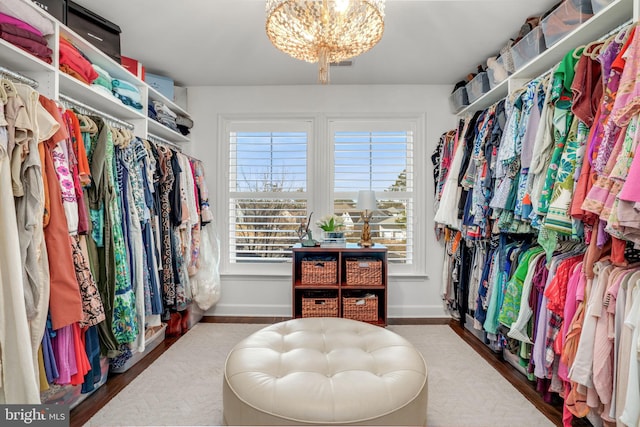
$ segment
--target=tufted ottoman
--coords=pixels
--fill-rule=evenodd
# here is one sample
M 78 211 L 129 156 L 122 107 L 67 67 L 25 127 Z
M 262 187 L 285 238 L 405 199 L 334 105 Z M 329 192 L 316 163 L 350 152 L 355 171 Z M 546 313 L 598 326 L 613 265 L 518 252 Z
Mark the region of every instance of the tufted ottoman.
M 405 339 L 395 333 L 380 327 L 352 320 L 339 318 L 306 318 L 286 321 L 263 328 L 237 344 L 231 351 L 226 361 L 223 388 L 223 416 L 225 425 L 314 425 L 426 425 L 427 405 L 427 369 L 421 354 Z

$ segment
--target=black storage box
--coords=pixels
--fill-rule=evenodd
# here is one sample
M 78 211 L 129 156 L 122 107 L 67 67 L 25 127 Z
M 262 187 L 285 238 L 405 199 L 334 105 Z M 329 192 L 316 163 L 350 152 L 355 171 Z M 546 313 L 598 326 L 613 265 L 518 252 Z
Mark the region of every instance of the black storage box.
M 119 26 L 107 20 L 93 12 L 69 0 L 67 2 L 66 25 L 75 31 L 82 37 L 119 63 L 121 63 L 121 53 L 120 36 L 121 30 Z
M 43 9 L 59 21 L 66 24 L 66 16 L 67 4 L 66 0 L 32 0 L 36 5 Z

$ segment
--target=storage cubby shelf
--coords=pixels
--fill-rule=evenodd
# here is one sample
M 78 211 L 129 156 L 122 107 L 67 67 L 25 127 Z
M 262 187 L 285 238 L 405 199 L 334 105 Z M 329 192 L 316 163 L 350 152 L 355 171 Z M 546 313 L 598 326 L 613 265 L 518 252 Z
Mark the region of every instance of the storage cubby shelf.
M 25 52 L 19 48 L 7 42 L 4 39 L 0 39 L 0 65 L 14 71 L 24 73 L 28 75 L 34 72 L 50 72 L 52 73 L 56 71 L 54 67 L 36 57 Z
M 187 111 L 158 91 L 153 87 L 149 86 L 148 91 L 150 100 L 155 101 L 161 102 L 167 106 L 171 110 L 179 115 L 186 117 L 190 117 Z
M 0 65 L 7 69 L 21 74 L 38 82 L 38 91 L 49 98 L 58 99 L 63 95 L 107 115 L 133 124 L 135 134 L 143 139 L 152 134 L 169 142 L 179 144 L 189 142 L 190 138 L 163 125 L 148 117 L 148 100 L 160 101 L 179 116 L 190 117 L 187 111 L 127 70 L 120 64 L 77 33 L 33 4 L 33 9 L 51 21 L 54 27 L 54 34 L 47 36 L 49 46 L 53 51 L 53 65 L 47 63 L 0 38 Z M 137 110 L 122 103 L 118 98 L 64 73 L 58 69 L 59 37 L 65 37 L 75 46 L 94 64 L 105 70 L 113 78 L 127 81 L 139 89 L 143 109 Z
M 321 300 L 326 298 L 337 302 L 337 317 L 344 317 L 344 309 L 343 298 L 354 298 L 363 299 L 364 294 L 371 294 L 377 296 L 377 319 L 365 320 L 369 323 L 385 327 L 387 323 L 387 248 L 378 244 L 371 248 L 361 248 L 354 244 L 347 244 L 347 247 L 305 247 L 297 246 L 293 248 L 292 271 L 292 318 L 303 317 L 303 297 L 308 299 L 312 293 L 319 293 L 314 298 Z M 303 261 L 309 261 L 316 259 L 320 262 L 335 262 L 335 269 L 331 270 L 334 275 L 335 283 L 325 284 L 303 283 Z M 371 275 L 360 275 L 354 277 L 365 280 L 358 281 L 354 284 L 348 284 L 347 262 L 354 259 L 363 261 L 364 266 L 378 265 L 381 270 L 368 270 L 379 272 L 375 277 L 380 279 L 380 283 L 367 283 Z M 360 270 L 353 270 L 356 274 L 360 274 Z M 322 272 L 321 276 L 329 277 Z M 375 263 L 370 263 L 372 259 Z
M 92 87 L 64 73 L 60 73 L 60 93 L 68 96 L 103 112 L 127 121 L 138 119 L 145 119 L 143 112 L 132 108 L 125 105 L 113 96 Z
M 150 118 L 147 118 L 148 122 L 148 133 L 173 142 L 189 142 L 189 137 L 181 134 L 177 132 Z

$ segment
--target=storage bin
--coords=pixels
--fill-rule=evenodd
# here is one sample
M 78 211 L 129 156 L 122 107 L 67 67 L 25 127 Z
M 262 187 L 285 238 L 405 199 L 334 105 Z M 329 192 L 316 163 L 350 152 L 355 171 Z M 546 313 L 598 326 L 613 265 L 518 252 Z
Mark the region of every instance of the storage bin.
M 101 16 L 71 1 L 67 0 L 66 24 L 83 38 L 91 43 L 118 63 L 121 63 L 121 45 L 120 38 L 121 30 L 119 26 L 107 20 Z
M 474 102 L 479 98 L 490 90 L 490 87 L 487 72 L 479 72 L 466 86 L 467 90 L 468 98 L 470 104 Z
M 541 27 L 538 26 L 534 28 L 517 43 L 511 48 L 511 52 L 515 69 L 517 70 L 521 68 L 533 59 L 535 58 L 546 49 L 545 39 L 543 35 Z
M 450 111 L 455 114 L 462 110 L 464 107 L 469 105 L 468 95 L 467 94 L 467 90 L 465 86 L 462 86 L 454 91 L 449 97 Z
M 382 285 L 382 261 L 374 258 L 348 258 L 346 261 L 346 285 Z
M 541 25 L 547 48 L 553 45 L 563 38 L 569 33 L 586 21 L 593 15 L 591 0 L 565 0 L 545 18 L 542 21 Z
M 301 261 L 301 284 L 319 285 L 326 284 L 337 284 L 337 260 L 332 258 L 316 257 L 314 258 L 306 258 Z
M 66 0 L 32 0 L 35 4 L 47 12 L 53 17 L 62 23 L 66 24 L 67 3 Z
M 150 86 L 155 89 L 167 98 L 172 101 L 174 100 L 174 80 L 168 77 L 158 75 L 150 73 L 145 73 L 144 81 Z
M 510 74 L 505 67 L 504 60 L 501 56 L 495 60 L 495 63 L 488 65 L 487 70 L 487 75 L 489 82 L 490 89 L 492 89 L 503 81 L 507 79 Z
M 338 309 L 338 297 L 324 297 L 311 295 L 311 296 L 302 296 L 302 317 L 338 317 L 339 310 Z
M 592 10 L 592 11 L 594 15 L 598 13 L 607 6 L 615 1 L 616 0 L 591 0 Z
M 108 376 L 110 367 L 109 363 L 109 359 L 105 357 L 100 357 L 100 367 L 101 371 L 99 380 L 95 382 L 93 390 L 87 393 L 82 393 L 82 385 L 67 385 L 49 384 L 49 389 L 41 392 L 40 397 L 42 404 L 69 405 L 69 409 L 72 409 L 81 403 L 95 391 L 106 383 Z
M 145 79 L 145 67 L 138 61 L 132 58 L 127 57 L 123 55 L 121 58 L 121 65 L 135 76 L 144 81 Z
M 367 295 L 359 297 L 343 297 L 343 317 L 349 319 L 372 322 L 378 320 L 378 297 L 375 295 Z

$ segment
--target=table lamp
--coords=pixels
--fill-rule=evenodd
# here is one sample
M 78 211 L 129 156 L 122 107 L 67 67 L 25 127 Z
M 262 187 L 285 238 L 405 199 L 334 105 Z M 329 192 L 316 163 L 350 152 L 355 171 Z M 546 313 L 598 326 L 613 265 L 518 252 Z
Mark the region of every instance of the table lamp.
M 363 227 L 359 244 L 362 247 L 368 247 L 375 246 L 371 239 L 370 228 L 369 222 L 372 218 L 373 212 L 376 208 L 376 200 L 375 191 L 371 190 L 361 190 L 358 192 L 357 209 L 362 210 Z

